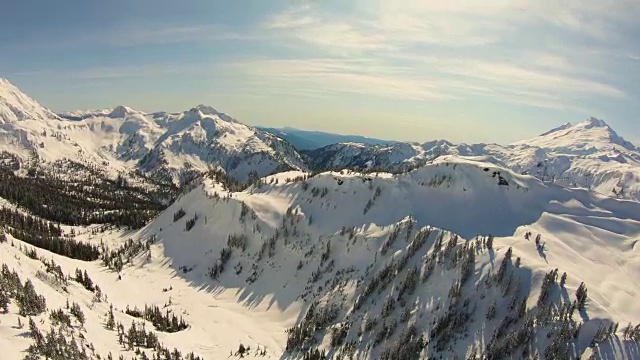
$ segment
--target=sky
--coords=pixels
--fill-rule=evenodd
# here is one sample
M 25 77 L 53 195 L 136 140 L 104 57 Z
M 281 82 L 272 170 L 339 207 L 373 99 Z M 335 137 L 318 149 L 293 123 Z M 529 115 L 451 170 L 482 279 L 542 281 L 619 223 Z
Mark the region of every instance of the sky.
M 512 142 L 530 137 L 567 122 L 577 122 L 592 116 L 603 119 L 623 136 L 640 145 L 640 0 L 459 0 L 437 1 L 397 0 L 262 1 L 174 0 L 22 0 L 3 3 L 3 16 L 0 26 L 0 74 L 44 105 L 56 111 L 113 107 L 120 104 L 144 111 L 182 111 L 199 104 L 211 105 L 249 125 L 285 126 L 398 140 L 423 141 L 442 138 L 457 142 Z

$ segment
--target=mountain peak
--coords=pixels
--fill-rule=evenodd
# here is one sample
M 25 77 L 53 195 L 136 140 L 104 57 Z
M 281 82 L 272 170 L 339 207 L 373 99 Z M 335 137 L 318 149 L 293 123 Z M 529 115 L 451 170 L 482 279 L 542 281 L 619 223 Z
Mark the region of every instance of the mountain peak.
M 598 128 L 603 128 L 613 132 L 613 130 L 605 121 L 594 117 L 590 117 L 580 122 L 573 124 L 575 123 L 568 122 L 562 125 L 552 129 L 540 135 L 542 137 L 551 135 L 555 133 L 563 132 L 567 130 L 577 131 Z
M 34 100 L 22 92 L 14 85 L 6 79 L 0 77 L 0 123 L 7 123 L 16 121 L 29 120 L 58 119 L 60 118 L 48 109 L 42 106 Z
M 210 106 L 202 104 L 200 104 L 190 110 L 193 111 L 199 111 L 204 114 L 207 115 L 217 115 L 219 112 L 214 108 Z
M 197 114 L 201 114 L 205 116 L 215 116 L 222 120 L 229 122 L 237 122 L 235 119 L 228 115 L 215 109 L 214 107 L 202 104 L 188 110 L 187 112 Z
M 603 120 L 591 117 L 574 124 L 568 123 L 553 129 L 535 138 L 528 140 L 515 143 L 517 145 L 526 145 L 549 149 L 561 149 L 570 153 L 589 154 L 601 150 L 609 150 L 617 148 L 623 148 L 627 150 L 638 151 L 635 146 L 621 137 Z
M 107 116 L 111 118 L 125 118 L 129 115 L 142 113 L 129 107 L 121 105 L 119 105 L 114 108 Z
M 606 122 L 604 120 L 598 119 L 594 117 L 591 117 L 575 125 L 578 126 L 582 126 L 587 129 L 597 127 L 605 127 L 610 128 Z

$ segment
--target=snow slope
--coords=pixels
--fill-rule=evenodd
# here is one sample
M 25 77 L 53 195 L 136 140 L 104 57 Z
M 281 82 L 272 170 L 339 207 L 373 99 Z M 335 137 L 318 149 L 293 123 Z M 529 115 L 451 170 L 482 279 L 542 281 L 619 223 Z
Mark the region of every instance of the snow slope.
M 589 294 L 586 310 L 573 316 L 583 329 L 569 347 L 570 359 L 595 353 L 603 358 L 634 359 L 639 353 L 637 344 L 616 337 L 592 348 L 588 346 L 600 324 L 639 322 L 640 307 L 635 300 L 640 294 L 640 255 L 637 244 L 640 233 L 640 203 L 604 197 L 585 190 L 570 189 L 497 167 L 484 159 L 473 160 L 444 155 L 430 164 L 406 174 L 362 174 L 346 171 L 320 174 L 307 179 L 307 173 L 292 171 L 273 175 L 243 192 L 230 193 L 210 179 L 186 193 L 145 228 L 131 233 L 114 232 L 100 233 L 79 229 L 77 239 L 104 243 L 112 249 L 128 238 L 147 239 L 153 235 L 159 240 L 151 246 L 150 255 L 141 254 L 118 275 L 96 263 L 71 260 L 39 250 L 39 254 L 56 259 L 69 274 L 77 267 L 84 268 L 109 297 L 106 302 L 93 304 L 85 290 L 74 284 L 65 295 L 33 276 L 42 264 L 27 258 L 7 243 L 1 245 L 0 260 L 17 269 L 22 277 L 31 277 L 52 308 L 62 306 L 66 298 L 80 302 L 88 316 L 85 337 L 102 353 L 133 355 L 118 346 L 115 333 L 104 330 L 104 314 L 111 302 L 117 310 L 146 304 L 169 305 L 172 311 L 182 313 L 191 328 L 174 334 L 159 334 L 163 343 L 200 354 L 206 359 L 226 358 L 241 344 L 268 348 L 267 358 L 300 358 L 301 353 L 287 351 L 287 328 L 304 323 L 306 312 L 335 310 L 309 345 L 327 350 L 331 355 L 354 353 L 358 359 L 379 359 L 399 341 L 412 323 L 427 338 L 449 309 L 470 310 L 468 322 L 457 330 L 444 348 L 438 348 L 438 336 L 432 338 L 424 353 L 439 354 L 445 358 L 464 357 L 475 345 L 482 353 L 502 319 L 509 314 L 510 299 L 524 300 L 531 317 L 541 311 L 537 303 L 544 274 L 555 268 L 567 273 L 566 287 L 554 286 L 551 299 L 557 304 L 569 302 L 581 281 L 587 283 Z M 12 307 L 9 315 L 0 315 L 0 340 L 10 359 L 17 359 L 28 342 L 14 326 L 16 309 Z M 462 299 L 457 304 L 450 300 L 451 289 L 461 275 L 458 257 L 464 258 L 465 249 L 474 249 L 475 258 L 469 280 L 460 286 Z M 535 326 L 533 350 L 543 354 L 554 337 L 546 338 L 554 324 Z M 509 286 L 494 279 L 509 247 L 522 264 L 508 267 Z M 413 268 L 421 278 L 431 266 L 433 275 L 404 295 L 400 293 Z M 395 266 L 393 276 L 366 298 L 365 291 L 391 265 Z M 332 347 L 331 332 L 348 325 L 345 344 Z M 220 268 L 222 249 L 232 250 L 222 270 L 211 278 L 212 268 Z M 533 239 L 525 240 L 525 233 L 541 234 L 544 250 L 536 249 Z M 379 345 L 375 340 L 378 332 L 393 324 L 397 325 Z M 495 299 L 497 316 L 489 321 L 485 315 Z M 134 319 L 119 312 L 116 318 L 127 325 Z M 491 250 L 484 245 L 488 234 L 496 236 Z M 369 330 L 361 330 L 376 317 L 379 322 Z M 523 348 L 518 347 L 510 357 L 518 359 Z M 512 334 L 518 331 L 520 323 L 507 327 Z M 187 231 L 187 221 L 194 219 L 194 226 Z M 175 219 L 180 208 L 186 215 Z
M 219 289 L 237 289 L 237 301 L 250 308 L 267 301 L 285 312 L 296 304 L 306 310 L 312 300 L 342 299 L 343 312 L 333 324 L 361 321 L 381 310 L 382 303 L 374 301 L 364 314 L 350 307 L 367 282 L 387 264 L 408 251 L 408 241 L 421 229 L 431 229 L 428 245 L 409 261 L 423 273 L 435 239 L 441 234 L 446 240 L 450 231 L 472 241 L 476 235 L 496 235 L 494 252 L 479 252 L 474 274 L 475 285 L 496 268 L 507 247 L 513 247 L 514 255 L 521 258 L 522 266 L 518 271 L 529 308 L 534 308 L 543 273 L 556 268 L 568 273 L 567 290 L 557 295 L 568 301 L 582 280 L 589 285 L 590 302 L 581 318 L 586 330 L 575 346 L 576 353 L 590 353 L 587 344 L 600 323 L 636 321 L 640 318 L 640 308 L 635 301 L 640 291 L 640 255 L 635 242 L 640 235 L 640 205 L 635 202 L 611 199 L 582 190 L 573 190 L 514 173 L 486 162 L 442 156 L 432 164 L 403 175 L 342 173 L 324 173 L 302 182 L 298 172 L 283 173 L 265 179 L 265 184 L 240 193 L 227 194 L 217 185 L 208 181 L 182 198 L 151 224 L 147 230 L 158 234 L 166 256 L 177 266 L 194 267 L 193 272 L 185 276 L 199 284 L 211 284 L 203 275 L 226 245 L 229 236 L 243 234 L 248 238 L 245 251 L 234 250 L 226 267 L 241 270 L 240 275 L 229 269 L 214 282 Z M 427 332 L 438 311 L 434 307 L 444 302 L 455 275 L 442 270 L 442 277 L 416 291 L 413 313 L 417 326 Z M 613 342 L 596 348 L 596 352 L 612 352 L 616 358 L 633 358 L 634 344 Z M 172 224 L 174 212 L 181 208 L 186 211 L 185 220 L 198 213 L 197 223 L 191 231 L 185 232 L 181 221 Z M 474 341 L 480 341 L 478 336 L 459 341 L 446 356 L 463 356 Z M 495 324 L 483 321 L 484 309 L 476 320 L 484 324 L 471 326 L 486 342 Z M 378 358 L 380 351 L 363 348 L 369 341 L 360 337 L 361 346 L 357 352 L 364 358 Z M 532 240 L 523 239 L 526 231 L 541 234 L 546 250 L 539 251 Z M 323 264 L 320 256 L 327 242 L 331 243 L 330 259 L 335 261 L 333 271 Z M 383 252 L 390 235 L 397 229 L 409 233 Z M 273 257 L 264 254 L 263 244 L 268 243 L 278 233 Z M 406 274 L 406 269 L 397 274 L 391 288 L 397 288 Z M 329 349 L 327 333 L 320 346 Z M 475 305 L 487 308 L 488 299 Z M 548 345 L 540 339 L 540 352 Z M 383 300 L 389 289 L 376 297 Z M 319 272 L 320 280 L 311 281 Z M 368 212 L 363 211 L 372 199 Z M 243 204 L 248 206 L 243 217 Z
M 91 117 L 106 116 L 114 110 L 111 108 L 105 108 L 103 109 L 98 109 L 92 110 L 88 109 L 84 110 L 78 110 L 59 112 L 57 114 L 59 117 L 70 120 L 82 120 Z
M 268 349 L 266 359 L 277 359 L 280 345 L 285 337 L 284 327 L 296 319 L 289 319 L 286 313 L 270 310 L 265 306 L 255 308 L 250 312 L 236 302 L 232 291 L 214 293 L 210 290 L 194 288 L 192 284 L 176 276 L 175 272 L 162 261 L 149 262 L 126 269 L 121 273 L 122 280 L 118 280 L 118 274 L 104 269 L 100 264 L 73 260 L 38 249 L 38 254 L 48 260 L 52 259 L 62 267 L 63 271 L 72 274 L 76 268 L 86 270 L 92 279 L 102 290 L 108 301 L 95 302 L 94 295 L 75 282 L 70 282 L 66 292 L 37 276 L 37 272 L 44 273 L 44 266 L 39 260 L 32 260 L 18 250 L 23 243 L 9 236 L 9 243 L 0 244 L 2 250 L 0 261 L 18 272 L 22 279 L 31 279 L 38 293 L 46 297 L 48 309 L 64 308 L 66 301 L 79 303 L 87 318 L 87 324 L 82 332 L 88 341 L 94 344 L 97 353 L 104 357 L 110 352 L 117 358 L 121 354 L 130 359 L 135 354 L 118 345 L 116 332 L 106 330 L 104 326 L 109 305 L 113 304 L 116 321 L 121 322 L 128 328 L 133 321 L 140 321 L 123 313 L 127 306 L 141 308 L 146 305 L 156 305 L 183 316 L 191 325 L 189 329 L 176 333 L 169 334 L 157 332 L 162 343 L 171 349 L 178 348 L 184 353 L 191 351 L 207 359 L 227 357 L 230 350 L 235 351 L 240 341 L 255 348 L 258 344 Z M 24 358 L 22 354 L 29 344 L 29 339 L 24 335 L 25 329 L 17 328 L 17 307 L 12 303 L 9 314 L 0 315 L 0 346 L 3 350 L 2 359 L 10 360 Z M 43 331 L 48 329 L 48 316 L 42 315 L 35 319 Z M 152 256 L 161 256 L 154 248 Z M 151 324 L 147 322 L 147 329 L 154 329 Z M 166 287 L 172 291 L 162 292 Z M 12 241 L 16 247 L 9 246 Z M 27 323 L 24 317 L 22 323 Z
M 313 298 L 320 301 L 344 296 L 345 317 L 340 316 L 336 322 L 346 318 L 351 304 L 362 290 L 362 285 L 393 259 L 407 251 L 407 240 L 401 239 L 384 254 L 380 252 L 393 229 L 407 229 L 408 223 L 413 223 L 408 240 L 421 228 L 434 226 L 432 242 L 441 227 L 472 241 L 477 234 L 499 236 L 495 241 L 495 254 L 503 254 L 510 245 L 522 260 L 522 282 L 527 284 L 528 305 L 533 308 L 543 272 L 556 268 L 568 273 L 567 298 L 571 296 L 582 280 L 589 285 L 590 301 L 584 319 L 587 329 L 596 328 L 601 321 L 636 322 L 640 315 L 640 308 L 634 300 L 639 295 L 640 255 L 634 245 L 640 233 L 640 207 L 638 203 L 601 197 L 583 190 L 572 190 L 553 184 L 545 184 L 532 177 L 517 175 L 489 163 L 443 156 L 433 164 L 404 175 L 370 175 L 326 173 L 305 181 L 292 181 L 303 173 L 288 172 L 265 179 L 266 184 L 240 193 L 227 194 L 213 183 L 207 182 L 181 199 L 150 225 L 148 230 L 158 234 L 165 254 L 177 266 L 193 267 L 187 278 L 199 284 L 211 284 L 203 275 L 226 245 L 229 236 L 244 234 L 248 239 L 245 251 L 234 250 L 227 267 L 243 268 L 239 276 L 229 269 L 216 282 L 216 289 L 236 289 L 237 301 L 250 308 L 266 302 L 286 311 L 296 304 L 304 309 Z M 446 294 L 456 274 L 443 273 L 442 278 L 418 290 L 415 298 L 418 314 L 423 312 L 425 318 L 416 322 L 425 330 L 436 315 L 427 315 L 440 302 L 446 302 Z M 477 285 L 499 262 L 498 255 L 479 253 L 476 267 Z M 314 272 L 325 271 L 319 256 L 327 241 L 331 242 L 331 259 L 335 261 L 335 270 L 313 283 Z M 180 208 L 186 209 L 185 220 L 198 213 L 197 225 L 185 233 L 182 220 L 172 224 L 174 212 Z M 273 257 L 260 259 L 261 248 L 276 232 L 280 232 Z M 533 242 L 523 239 L 526 231 L 541 234 L 547 250 L 538 251 Z M 627 346 L 610 344 L 596 351 L 613 351 L 618 358 L 629 358 Z M 409 261 L 420 269 L 430 253 L 428 248 L 418 252 L 417 259 Z M 588 352 L 589 332 L 576 344 L 578 353 Z M 354 271 L 333 289 L 331 283 L 341 271 Z M 462 356 L 473 341 L 469 339 L 460 342 L 454 351 Z M 485 324 L 486 328 L 470 327 L 488 336 L 496 324 Z M 381 303 L 374 302 L 364 317 L 380 312 Z M 380 349 L 369 353 L 360 348 L 364 357 L 378 358 Z M 370 199 L 375 199 L 366 214 L 364 210 Z M 249 207 L 241 222 L 243 204 Z M 405 275 L 397 274 L 396 288 Z M 252 274 L 258 274 L 258 278 L 247 284 Z M 486 301 L 477 303 L 478 307 L 487 307 Z M 500 177 L 510 185 L 499 185 Z M 300 304 L 300 293 L 307 300 Z
M 57 115 L 42 106 L 21 92 L 12 84 L 8 80 L 0 78 L 0 124 L 30 119 L 59 119 Z

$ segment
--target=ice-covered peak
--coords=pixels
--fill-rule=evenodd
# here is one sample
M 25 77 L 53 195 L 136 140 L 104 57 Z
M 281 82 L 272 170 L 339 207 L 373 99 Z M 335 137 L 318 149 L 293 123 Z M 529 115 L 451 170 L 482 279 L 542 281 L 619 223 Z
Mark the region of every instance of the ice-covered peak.
M 424 148 L 423 149 L 427 150 L 435 148 L 440 147 L 446 148 L 455 146 L 454 145 L 454 144 L 444 139 L 440 139 L 431 141 L 422 144 L 420 145 Z
M 217 115 L 219 112 L 214 108 L 210 106 L 201 104 L 191 109 L 191 111 L 198 111 L 205 115 Z
M 617 149 L 620 150 L 624 149 L 634 151 L 638 150 L 635 146 L 621 137 L 604 121 L 595 117 L 591 117 L 583 121 L 574 124 L 568 123 L 543 134 L 535 138 L 515 143 L 514 145 L 526 145 L 549 149 L 562 150 L 563 153 L 578 154 L 584 155 L 593 153 L 597 151 Z
M 615 130 L 608 125 L 605 121 L 594 117 L 591 117 L 579 123 L 578 123 L 573 126 L 575 132 L 582 132 L 588 135 L 595 141 L 602 141 L 621 146 L 629 150 L 638 150 L 635 146 L 617 134 Z
M 125 118 L 130 115 L 135 114 L 140 114 L 141 112 L 125 106 L 120 105 L 116 107 L 107 115 L 107 116 L 111 118 Z
M 22 92 L 14 85 L 6 79 L 0 78 L 0 123 L 7 123 L 16 121 L 29 120 L 60 119 L 55 114 L 48 109 L 42 106 L 34 100 Z
M 589 128 L 600 127 L 609 127 L 607 123 L 604 120 L 598 119 L 594 117 L 591 117 L 575 125 L 578 127 L 583 127 L 589 129 Z
M 229 122 L 238 122 L 230 116 L 222 112 L 220 112 L 213 107 L 206 105 L 200 104 L 193 108 L 192 108 L 185 112 L 186 117 L 193 117 L 188 114 L 193 114 L 198 116 L 202 118 L 207 117 L 216 117 L 221 120 Z

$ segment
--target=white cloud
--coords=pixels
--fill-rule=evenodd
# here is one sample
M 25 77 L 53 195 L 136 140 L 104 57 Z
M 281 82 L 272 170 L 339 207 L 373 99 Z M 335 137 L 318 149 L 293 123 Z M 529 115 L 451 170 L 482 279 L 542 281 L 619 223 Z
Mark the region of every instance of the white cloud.
M 604 62 L 607 56 L 607 50 L 585 55 L 571 50 L 583 47 L 583 43 L 572 41 L 580 37 L 592 39 L 593 49 L 603 46 L 602 41 L 615 35 L 613 24 L 631 22 L 628 12 L 632 9 L 640 9 L 640 2 L 622 0 L 627 7 L 591 0 L 558 2 L 547 0 L 454 0 L 450 1 L 382 0 L 374 3 L 363 1 L 360 8 L 352 13 L 337 13 L 309 4 L 280 13 L 262 25 L 263 35 L 314 56 L 275 58 L 239 64 L 235 69 L 252 76 L 268 78 L 275 82 L 287 82 L 291 88 L 301 87 L 309 89 L 318 86 L 328 92 L 348 92 L 409 99 L 439 99 L 466 98 L 479 95 L 532 106 L 556 109 L 577 109 L 579 101 L 591 97 L 625 98 L 625 92 L 617 86 Z M 548 42 L 533 41 L 527 31 L 534 29 L 538 39 L 549 38 Z M 367 61 L 366 65 L 354 63 L 353 58 Z
M 567 0 L 563 1 L 547 0 L 457 0 L 446 1 L 420 0 L 381 0 L 378 9 L 380 14 L 397 13 L 408 14 L 418 19 L 435 15 L 442 17 L 452 16 L 457 17 L 470 15 L 477 19 L 487 19 L 511 26 L 517 26 L 521 24 L 534 23 L 553 25 L 582 34 L 602 39 L 609 38 L 619 25 L 637 22 L 637 15 L 640 10 L 640 2 L 633 0 L 618 0 L 614 2 L 597 0 Z
M 573 76 L 505 63 L 488 62 L 480 60 L 456 60 L 448 59 L 445 64 L 441 64 L 440 70 L 447 73 L 480 80 L 492 83 L 509 88 L 518 88 L 535 90 L 543 92 L 555 93 L 570 92 L 568 93 L 587 94 L 614 97 L 620 97 L 625 94 L 613 86 L 599 82 Z
M 288 42 L 292 41 L 299 45 L 319 47 L 326 51 L 330 51 L 337 54 L 344 55 L 363 50 L 392 50 L 392 46 L 388 43 L 387 39 L 381 36 L 372 28 L 363 22 L 357 21 L 351 22 L 334 17 L 325 18 L 308 6 L 292 9 L 276 15 L 261 26 L 267 33 L 262 35 L 284 38 Z
M 451 99 L 468 99 L 480 96 L 506 102 L 553 109 L 576 109 L 586 107 L 593 98 L 624 99 L 628 90 L 616 83 L 615 71 L 608 62 L 611 56 L 637 62 L 638 47 L 632 47 L 616 52 L 610 48 L 621 46 L 618 25 L 622 28 L 635 22 L 633 14 L 640 12 L 640 0 L 619 0 L 614 3 L 591 0 L 457 0 L 443 1 L 421 0 L 381 0 L 374 2 L 361 0 L 355 8 L 337 10 L 319 2 L 309 2 L 266 17 L 264 21 L 254 26 L 231 27 L 214 24 L 132 24 L 78 37 L 68 41 L 111 46 L 130 46 L 235 40 L 242 51 L 241 55 L 233 54 L 233 47 L 225 48 L 220 60 L 213 64 L 155 63 L 132 66 L 101 67 L 74 71 L 61 75 L 84 79 L 107 79 L 131 77 L 151 77 L 164 74 L 229 72 L 237 76 L 237 83 L 257 85 L 247 90 L 303 96 L 338 96 L 345 93 L 421 101 L 441 101 Z M 249 39 L 263 44 L 255 51 L 240 42 Z
M 453 97 L 439 91 L 440 86 L 425 78 L 417 77 L 407 73 L 407 69 L 397 67 L 383 66 L 369 60 L 303 59 L 284 60 L 260 59 L 232 63 L 227 66 L 229 70 L 239 72 L 245 77 L 262 79 L 267 87 L 262 89 L 269 92 L 272 86 L 292 94 L 312 92 L 326 94 L 354 93 L 393 98 L 418 100 L 431 99 L 448 99 Z

